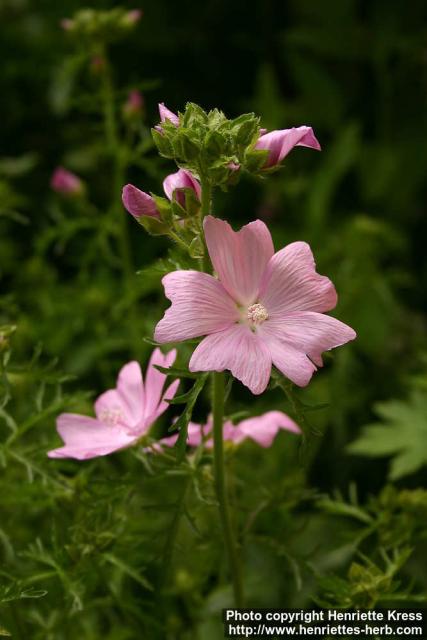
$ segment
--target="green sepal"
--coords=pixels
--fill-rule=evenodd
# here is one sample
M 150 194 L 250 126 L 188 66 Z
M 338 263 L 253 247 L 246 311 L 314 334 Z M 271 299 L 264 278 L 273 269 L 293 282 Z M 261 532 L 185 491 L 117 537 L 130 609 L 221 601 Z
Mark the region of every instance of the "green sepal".
M 206 125 L 208 121 L 208 116 L 204 110 L 198 105 L 190 102 L 186 104 L 186 108 L 184 113 L 182 116 L 182 126 L 186 128 L 197 128 L 201 126 Z
M 156 236 L 165 235 L 168 233 L 169 229 L 167 225 L 157 218 L 149 216 L 140 216 L 138 219 L 139 224 L 151 235 Z
M 174 158 L 174 150 L 172 145 L 167 135 L 158 131 L 158 130 L 152 127 L 151 131 L 154 142 L 158 150 L 160 155 L 169 159 Z
M 214 160 L 220 158 L 226 153 L 227 146 L 227 141 L 225 138 L 225 136 L 216 130 L 212 130 L 207 133 L 204 143 L 203 148 L 204 153 L 210 158 Z
M 200 236 L 196 236 L 191 242 L 188 250 L 191 257 L 195 259 L 200 259 L 204 257 L 204 254 L 205 250 L 203 242 Z
M 238 145 L 247 146 L 251 144 L 258 133 L 259 129 L 259 118 L 253 114 L 243 114 L 231 122 L 231 131 L 234 138 Z
M 168 199 L 155 195 L 151 193 L 151 195 L 155 203 L 160 216 L 161 221 L 171 225 L 173 219 L 172 212 L 172 208 L 171 204 Z
M 246 151 L 244 159 L 244 165 L 246 170 L 251 173 L 257 173 L 262 170 L 267 161 L 269 154 L 269 150 L 254 149 Z
M 198 158 L 200 151 L 200 144 L 196 132 L 180 127 L 177 131 L 172 143 L 174 155 L 173 157 L 181 159 L 187 163 Z

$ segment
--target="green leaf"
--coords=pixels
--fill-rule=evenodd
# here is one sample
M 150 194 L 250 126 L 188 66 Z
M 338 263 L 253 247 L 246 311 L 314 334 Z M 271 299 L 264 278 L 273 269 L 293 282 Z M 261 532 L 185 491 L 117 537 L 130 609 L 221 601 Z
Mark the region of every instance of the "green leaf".
M 172 427 L 172 430 L 179 430 L 178 438 L 175 447 L 177 451 L 177 459 L 179 463 L 184 458 L 187 443 L 188 425 L 191 419 L 193 410 L 195 403 L 205 384 L 209 373 L 203 373 L 194 384 L 188 395 L 188 401 L 184 411 Z
M 348 451 L 353 454 L 369 457 L 379 457 L 392 456 L 389 478 L 395 480 L 419 470 L 422 466 L 427 465 L 427 393 L 422 391 L 415 391 L 407 402 L 392 400 L 388 402 L 377 404 L 375 408 L 377 414 L 382 418 L 384 422 L 371 424 L 365 426 L 360 437 L 348 446 Z

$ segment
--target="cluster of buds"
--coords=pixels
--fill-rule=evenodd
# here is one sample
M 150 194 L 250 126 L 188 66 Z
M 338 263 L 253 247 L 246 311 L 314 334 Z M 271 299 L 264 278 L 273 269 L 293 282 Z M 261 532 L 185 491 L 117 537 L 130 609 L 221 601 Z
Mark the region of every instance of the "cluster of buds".
M 125 207 L 132 216 L 152 235 L 171 235 L 171 231 L 177 234 L 189 248 L 192 257 L 199 257 L 199 253 L 194 242 L 200 232 L 198 215 L 201 204 L 201 187 L 197 178 L 188 170 L 180 169 L 175 173 L 168 175 L 163 182 L 163 189 L 166 197 L 162 197 L 142 191 L 132 184 L 125 185 L 122 194 L 122 200 Z
M 286 155 L 296 146 L 305 146 L 320 150 L 320 146 L 311 127 L 305 126 L 269 132 L 260 128 L 260 119 L 254 113 L 244 114 L 234 119 L 229 119 L 217 109 L 207 112 L 194 103 L 188 103 L 183 113 L 175 114 L 163 105 L 159 105 L 161 123 L 152 130 L 153 137 L 160 154 L 165 157 L 174 160 L 179 166 L 207 179 L 211 186 L 225 187 L 236 182 L 242 170 L 254 174 L 276 170 Z
M 73 18 L 66 18 L 61 21 L 62 28 L 69 33 L 77 38 L 91 42 L 99 42 L 106 43 L 113 42 L 119 39 L 132 29 L 139 21 L 144 13 L 140 9 L 128 10 L 118 7 L 108 10 L 96 10 L 88 8 L 77 11 Z
M 183 113 L 176 114 L 161 103 L 159 107 L 160 123 L 152 129 L 153 138 L 161 155 L 174 160 L 180 169 L 162 182 L 166 198 L 142 191 L 130 183 L 123 188 L 122 200 L 125 207 L 151 235 L 169 235 L 175 239 L 179 238 L 188 249 L 191 256 L 198 259 L 203 253 L 203 242 L 201 238 L 201 192 L 203 186 L 227 188 L 228 185 L 236 183 L 244 170 L 255 175 L 277 170 L 288 153 L 296 146 L 303 146 L 321 150 L 311 127 L 305 126 L 268 132 L 259 126 L 259 118 L 253 114 L 245 114 L 231 120 L 217 109 L 207 112 L 194 103 L 188 103 Z

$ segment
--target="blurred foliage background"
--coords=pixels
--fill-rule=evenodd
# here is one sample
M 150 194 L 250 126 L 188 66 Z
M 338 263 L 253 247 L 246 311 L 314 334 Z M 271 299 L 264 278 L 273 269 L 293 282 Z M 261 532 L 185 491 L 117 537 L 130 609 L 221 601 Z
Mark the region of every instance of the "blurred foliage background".
M 47 461 L 46 451 L 56 445 L 55 416 L 63 410 L 90 412 L 94 395 L 113 385 L 119 366 L 136 356 L 144 364 L 152 347 L 146 341 L 166 305 L 160 286 L 167 242 L 146 235 L 122 209 L 119 192 L 126 181 L 161 194 L 161 180 L 175 168 L 156 154 L 148 129 L 158 121 L 157 103 L 163 101 L 175 112 L 190 100 L 207 108 L 219 107 L 230 117 L 254 110 L 268 129 L 311 124 L 322 145 L 322 154 L 296 148 L 281 171 L 265 180 L 242 179 L 236 187 L 215 197 L 215 213 L 237 226 L 259 216 L 272 228 L 276 249 L 298 238 L 311 242 L 320 273 L 328 274 L 337 286 L 339 302 L 335 315 L 357 329 L 358 341 L 333 353 L 307 389 L 296 392 L 297 406 L 328 404 L 305 415 L 315 432 L 303 452 L 290 434 L 282 434 L 268 452 L 247 444 L 229 458 L 234 472 L 235 516 L 242 533 L 249 606 L 367 606 L 426 602 L 427 581 L 421 565 L 426 552 L 427 342 L 426 182 L 427 8 L 423 1 L 292 0 L 255 2 L 208 0 L 200 5 L 147 0 L 141 8 L 132 3 L 92 2 L 94 10 L 143 8 L 144 15 L 134 29 L 108 47 L 108 83 L 91 41 L 73 42 L 59 23 L 87 5 L 76 0 L 0 0 L 0 132 L 0 346 L 2 362 L 0 425 L 0 634 L 35 639 L 101 638 L 222 638 L 219 610 L 232 601 L 211 486 L 211 457 L 175 467 L 169 459 L 150 459 L 137 449 L 87 463 Z M 278 408 L 298 416 L 279 389 L 255 398 L 236 382 L 230 412 Z M 60 164 L 78 175 L 86 187 L 81 198 L 63 198 L 49 187 L 52 171 Z M 144 111 L 131 120 L 122 111 L 130 90 L 137 89 L 144 95 Z M 195 417 L 203 419 L 208 409 L 205 397 Z M 117 117 L 112 129 L 108 103 Z M 167 429 L 170 414 L 157 429 Z M 182 363 L 190 352 L 181 348 Z

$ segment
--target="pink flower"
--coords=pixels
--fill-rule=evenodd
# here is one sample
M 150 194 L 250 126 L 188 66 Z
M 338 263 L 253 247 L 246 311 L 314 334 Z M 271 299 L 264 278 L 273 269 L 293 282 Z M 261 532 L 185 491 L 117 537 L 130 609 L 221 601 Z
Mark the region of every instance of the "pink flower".
M 164 121 L 168 120 L 173 124 L 178 127 L 180 123 L 179 120 L 179 116 L 167 108 L 164 103 L 159 103 L 158 107 L 160 116 L 161 122 L 166 122 Z
M 265 133 L 266 129 L 262 129 L 255 147 L 257 149 L 270 151 L 264 168 L 271 167 L 280 163 L 295 146 L 303 146 L 319 150 L 321 150 L 320 144 L 316 138 L 311 127 L 305 126 L 301 126 L 296 128 L 277 130 Z
M 171 202 L 175 193 L 176 199 L 181 206 L 185 208 L 185 196 L 182 189 L 192 189 L 200 202 L 201 198 L 201 189 L 200 184 L 196 178 L 188 171 L 180 169 L 175 173 L 168 175 L 163 182 L 163 188 L 166 195 Z
M 128 95 L 127 99 L 123 106 L 123 111 L 125 115 L 130 116 L 135 116 L 140 115 L 142 111 L 144 106 L 144 100 L 143 96 L 140 91 L 136 90 L 131 90 Z
M 73 173 L 60 166 L 53 171 L 50 183 L 51 188 L 58 193 L 69 196 L 74 196 L 82 194 L 83 190 L 83 184 L 79 177 Z
M 122 193 L 122 201 L 124 206 L 133 216 L 137 218 L 143 215 L 159 218 L 159 213 L 154 200 L 152 196 L 147 193 L 140 190 L 132 184 L 128 184 L 124 186 Z M 185 198 L 184 194 L 181 190 L 185 188 L 193 189 L 199 201 L 201 197 L 201 189 L 198 180 L 188 171 L 181 169 L 175 173 L 171 174 L 164 179 L 163 186 L 165 193 L 169 200 L 172 200 L 174 193 L 177 200 L 181 206 L 185 207 Z
M 179 380 L 176 380 L 163 392 L 166 375 L 158 371 L 153 365 L 171 367 L 177 355 L 175 349 L 164 355 L 157 348 L 152 355 L 143 381 L 140 365 L 134 361 L 127 364 L 120 371 L 115 389 L 111 389 L 102 394 L 95 403 L 96 418 L 75 414 L 61 414 L 57 420 L 57 429 L 64 442 L 64 446 L 48 452 L 50 458 L 73 458 L 81 460 L 107 455 L 117 450 L 128 447 L 148 432 L 153 423 L 169 406 L 166 400 L 173 398 L 179 385 Z
M 317 367 L 322 366 L 322 353 L 356 338 L 354 330 L 334 318 L 323 314 L 336 306 L 338 296 L 330 279 L 316 273 L 314 259 L 309 245 L 303 242 L 295 242 L 275 253 L 270 232 L 264 223 L 258 220 L 245 226 L 238 232 L 234 232 L 228 223 L 208 215 L 204 222 L 206 243 L 218 279 L 208 274 L 190 270 L 180 270 L 168 274 L 162 279 L 166 296 L 172 303 L 155 329 L 155 338 L 159 343 L 177 342 L 207 335 L 193 352 L 189 365 L 191 371 L 222 371 L 227 369 L 256 395 L 265 390 L 270 377 L 272 364 L 297 385 L 306 387 Z
M 137 23 L 141 19 L 143 15 L 143 11 L 140 9 L 134 9 L 126 13 L 125 18 L 126 22 L 130 25 L 133 25 Z
M 287 415 L 279 411 L 270 411 L 262 415 L 246 419 L 235 425 L 229 420 L 224 423 L 223 428 L 223 436 L 225 441 L 230 441 L 237 445 L 247 438 L 251 439 L 256 442 L 259 446 L 266 448 L 271 446 L 279 430 L 283 429 L 298 434 L 302 433 L 297 424 Z M 207 423 L 203 425 L 189 422 L 187 444 L 192 447 L 198 447 L 204 440 L 206 448 L 213 448 L 213 438 L 211 434 L 213 426 L 212 417 L 210 416 Z M 159 444 L 172 447 L 176 441 L 179 435 L 175 434 L 159 441 Z

